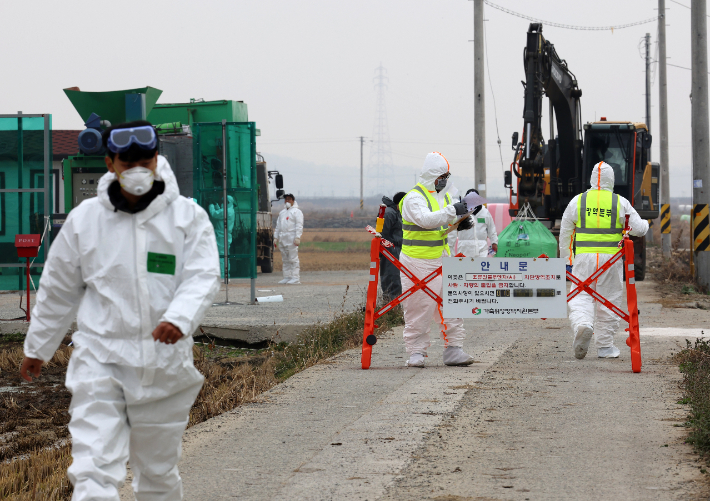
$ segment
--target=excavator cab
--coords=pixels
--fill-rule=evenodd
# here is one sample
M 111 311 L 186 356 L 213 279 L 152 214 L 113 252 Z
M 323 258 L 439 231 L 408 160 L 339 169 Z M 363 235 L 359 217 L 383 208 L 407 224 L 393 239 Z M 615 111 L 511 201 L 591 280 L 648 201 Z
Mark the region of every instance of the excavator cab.
M 603 119 L 598 122 L 584 124 L 584 147 L 583 176 L 586 190 L 591 187 L 590 178 L 593 167 L 603 160 L 613 168 L 615 175 L 615 183 L 614 192 L 629 200 L 643 219 L 656 219 L 659 215 L 659 192 L 658 187 L 659 165 L 649 161 L 652 138 L 645 124 L 628 122 L 610 122 Z
M 610 122 L 603 118 L 598 122 L 584 124 L 584 151 L 582 171 L 585 182 L 584 190 L 591 188 L 590 178 L 594 166 L 603 160 L 613 168 L 615 175 L 614 193 L 618 194 L 629 200 L 643 219 L 656 219 L 659 215 L 659 196 L 658 181 L 660 168 L 658 163 L 649 162 L 652 138 L 645 124 L 628 122 Z M 632 237 L 634 244 L 636 280 L 642 281 L 645 276 L 646 250 L 645 239 Z

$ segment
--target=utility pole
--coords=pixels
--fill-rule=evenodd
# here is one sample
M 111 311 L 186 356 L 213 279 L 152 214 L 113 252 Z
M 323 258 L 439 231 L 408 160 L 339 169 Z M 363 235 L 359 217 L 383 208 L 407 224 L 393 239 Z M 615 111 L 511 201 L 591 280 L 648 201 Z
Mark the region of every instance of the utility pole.
M 645 81 L 646 89 L 645 99 L 646 115 L 646 125 L 649 133 L 651 133 L 651 58 L 650 54 L 651 38 L 650 32 L 645 34 L 645 60 L 646 82 Z M 646 235 L 646 241 L 651 244 L 653 244 L 653 230 L 651 226 Z M 649 148 L 648 157 L 648 161 L 651 161 L 651 151 Z M 653 220 L 649 220 L 649 224 L 653 225 Z
M 693 212 L 692 217 L 693 239 L 693 251 L 695 255 L 695 278 L 701 287 L 708 287 L 710 282 L 710 230 L 708 208 L 710 201 L 710 148 L 707 141 L 710 136 L 710 127 L 708 121 L 708 107 L 707 14 L 706 0 L 691 0 L 691 46 L 692 68 L 692 114 L 693 128 L 692 132 L 693 150 Z
M 484 56 L 485 55 L 483 25 L 483 0 L 473 0 L 474 8 L 474 162 L 476 187 L 482 197 L 486 198 L 486 160 L 485 137 L 485 101 Z
M 649 133 L 651 133 L 651 57 L 650 53 L 651 41 L 651 37 L 650 33 L 646 33 L 645 40 L 645 45 L 646 55 L 645 59 L 646 79 L 645 85 L 646 85 L 645 103 L 646 113 L 646 123 Z M 648 160 L 651 161 L 651 153 L 650 150 Z
M 671 252 L 671 224 L 669 172 L 668 127 L 668 119 L 666 57 L 666 35 L 665 0 L 659 0 L 658 9 L 659 20 L 658 33 L 659 55 L 658 67 L 659 75 L 659 121 L 660 143 L 660 178 L 661 228 L 662 252 L 664 257 L 670 258 Z
M 363 169 L 363 157 L 364 137 L 360 135 L 360 211 L 363 211 L 364 202 L 363 195 L 363 178 L 364 174 Z

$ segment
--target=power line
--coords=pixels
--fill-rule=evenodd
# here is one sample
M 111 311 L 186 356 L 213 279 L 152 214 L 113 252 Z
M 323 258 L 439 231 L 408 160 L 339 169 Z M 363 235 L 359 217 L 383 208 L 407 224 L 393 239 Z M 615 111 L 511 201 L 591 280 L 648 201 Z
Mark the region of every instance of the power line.
M 531 21 L 543 23 L 544 25 L 568 29 L 579 30 L 600 31 L 620 29 L 646 24 L 657 21 L 658 17 L 654 17 L 644 20 L 631 23 L 617 25 L 603 26 L 588 26 L 568 25 L 546 21 L 513 11 L 491 2 L 490 0 L 484 0 L 484 3 L 493 8 L 511 15 Z
M 685 8 L 690 10 L 692 8 L 690 7 L 685 5 L 675 0 L 670 0 L 671 2 L 681 6 L 685 7 Z M 710 15 L 705 16 L 710 18 Z
M 665 63 L 669 66 L 671 66 L 692 71 L 692 68 L 685 67 L 669 63 Z M 710 74 L 710 72 L 707 73 Z
M 288 139 L 272 141 L 258 141 L 259 145 L 292 144 L 328 143 L 360 142 L 359 136 L 354 138 L 338 139 L 332 139 L 328 138 L 320 139 Z M 459 142 L 441 141 L 434 139 L 421 139 L 419 140 L 390 140 L 390 143 L 405 144 L 419 144 L 423 146 L 432 144 L 437 145 L 471 146 L 474 144 L 474 142 Z
M 423 144 L 423 145 L 427 144 L 448 145 L 469 146 L 473 146 L 474 142 L 461 143 L 455 142 L 439 141 L 429 139 L 425 140 L 414 141 L 412 140 L 404 141 L 391 140 L 390 143 L 410 144 Z
M 494 108 L 494 114 L 497 136 L 497 142 L 499 150 L 502 171 L 505 172 L 502 154 L 501 141 L 499 131 L 497 116 L 497 109 L 493 86 L 492 84 L 491 75 L 489 64 L 489 60 L 487 52 L 487 45 L 486 28 L 484 22 L 484 46 L 485 52 L 486 66 L 491 92 Z
M 259 141 L 259 145 L 289 144 L 302 144 L 325 143 L 334 143 L 345 142 L 360 141 L 359 136 L 358 138 L 340 139 L 308 139 L 302 140 L 298 139 L 278 141 Z

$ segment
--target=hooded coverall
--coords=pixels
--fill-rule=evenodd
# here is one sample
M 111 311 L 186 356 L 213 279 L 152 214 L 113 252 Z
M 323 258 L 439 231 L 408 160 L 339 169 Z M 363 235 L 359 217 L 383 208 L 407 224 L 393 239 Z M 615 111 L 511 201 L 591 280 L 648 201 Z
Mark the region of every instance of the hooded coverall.
M 205 379 L 193 366 L 193 336 L 219 287 L 219 262 L 213 227 L 206 212 L 190 199 L 181 197 L 172 170 L 164 157 L 159 156 L 154 186 L 161 180 L 165 188 L 146 208 L 135 214 L 116 209 L 108 196 L 109 186 L 116 181 L 116 175 L 108 172 L 99 180 L 98 197 L 86 200 L 71 211 L 49 251 L 24 347 L 25 356 L 49 362 L 75 317 L 79 328 L 71 337 L 75 347 L 67 369 L 66 384 L 72 395 L 69 411 L 73 462 L 67 473 L 74 486 L 73 500 L 119 501 L 119 489 L 126 477 L 126 463 L 129 458 L 134 476 L 132 484 L 137 500 L 182 500 L 182 485 L 177 465 L 181 452 L 182 434 L 188 422 L 190 409 Z M 172 345 L 154 341 L 152 332 L 160 322 L 170 322 L 184 335 Z
M 485 206 L 482 206 L 479 212 L 475 215 L 471 216 L 473 220 L 473 227 L 466 230 L 461 230 L 457 232 L 457 252 L 463 254 L 468 257 L 488 257 L 488 238 L 492 244 L 498 244 L 498 236 L 492 216 Z
M 215 233 L 218 250 L 221 256 L 225 256 L 224 241 L 224 208 L 217 204 L 210 204 L 208 208 L 212 223 L 215 229 Z M 233 235 L 232 234 L 235 222 L 235 217 L 234 200 L 232 196 L 227 197 L 228 203 L 227 216 L 228 234 L 227 251 L 231 247 Z M 220 266 L 221 274 L 224 275 L 224 257 L 220 257 Z
M 589 247 L 593 242 L 580 243 L 579 235 L 583 234 L 581 216 L 583 193 L 574 197 L 565 210 L 560 227 L 559 242 L 560 257 L 573 267 L 572 273 L 581 280 L 585 280 L 612 257 L 619 250 L 615 243 L 607 242 L 601 243 L 609 246 L 605 252 L 584 252 L 585 248 L 599 251 L 604 247 Z M 618 329 L 620 318 L 600 303 L 596 302 L 589 294 L 582 292 L 568 303 L 570 321 L 574 335 L 582 325 L 593 326 L 597 349 L 613 347 L 613 337 Z M 629 201 L 618 195 L 609 196 L 609 207 L 599 207 L 588 194 L 589 202 L 585 204 L 585 214 L 594 220 L 601 209 L 610 213 L 611 229 L 618 229 L 619 236 L 625 222 L 625 215 L 629 215 L 630 234 L 634 236 L 644 236 L 648 230 L 648 223 L 640 217 Z M 620 259 L 590 286 L 612 303 L 618 306 L 624 289 L 623 272 L 623 265 Z M 591 187 L 586 193 L 597 191 L 613 192 L 615 177 L 612 167 L 601 161 L 593 168 L 590 181 Z M 573 237 L 576 241 L 576 256 L 572 255 Z M 588 239 L 596 238 L 593 234 Z M 617 211 L 614 215 L 614 205 Z
M 401 216 L 394 203 L 389 197 L 383 197 L 382 201 L 387 207 L 385 212 L 383 229 L 381 233 L 383 238 L 394 244 L 394 247 L 387 249 L 398 259 L 400 258 L 402 242 L 402 221 Z M 402 292 L 402 288 L 399 269 L 384 256 L 380 255 L 380 282 L 383 295 L 388 301 L 398 297 Z
M 429 153 L 425 159 L 418 185 L 405 196 L 400 203 L 404 236 L 400 262 L 419 278 L 423 279 L 442 265 L 442 257 L 450 255 L 449 246 L 444 244 L 439 255 L 432 258 L 416 258 L 417 250 L 408 244 L 408 226 L 416 226 L 414 233 L 419 229 L 445 228 L 456 219 L 456 211 L 445 188 L 438 193 L 435 189 L 435 179 L 449 171 L 448 161 L 439 153 Z M 429 335 L 432 319 L 439 323 L 441 336 L 446 347 L 462 347 L 465 336 L 462 319 L 445 319 L 438 304 L 421 289 L 402 302 L 405 322 L 403 335 L 407 353 L 411 355 L 417 353 L 425 354 L 431 343 Z M 432 291 L 442 296 L 443 287 L 442 276 L 440 275 L 428 284 Z M 406 290 L 413 286 L 413 282 L 404 274 L 400 274 L 402 289 Z M 421 190 L 425 190 L 437 205 L 430 207 L 429 201 Z M 447 237 L 442 237 L 442 243 Z
M 300 281 L 300 265 L 298 255 L 298 246 L 295 245 L 294 241 L 302 236 L 304 223 L 303 214 L 300 210 L 296 201 L 294 201 L 292 207 L 283 209 L 279 215 L 274 233 L 274 238 L 278 243 L 279 249 L 282 255 L 283 269 L 284 279 L 290 279 L 290 281 L 295 283 Z

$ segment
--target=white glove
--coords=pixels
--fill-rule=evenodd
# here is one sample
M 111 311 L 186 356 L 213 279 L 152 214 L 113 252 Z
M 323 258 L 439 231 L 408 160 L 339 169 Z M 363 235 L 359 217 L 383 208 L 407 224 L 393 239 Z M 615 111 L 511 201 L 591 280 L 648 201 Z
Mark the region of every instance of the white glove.
M 294 240 L 294 244 L 297 246 L 299 246 L 301 241 L 300 238 L 295 238 Z

